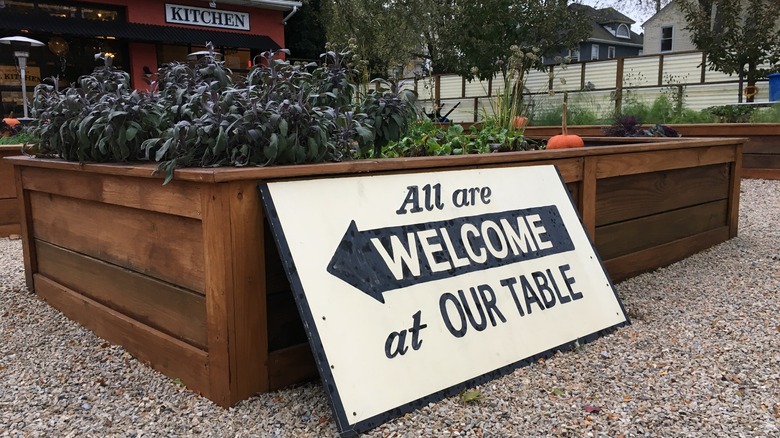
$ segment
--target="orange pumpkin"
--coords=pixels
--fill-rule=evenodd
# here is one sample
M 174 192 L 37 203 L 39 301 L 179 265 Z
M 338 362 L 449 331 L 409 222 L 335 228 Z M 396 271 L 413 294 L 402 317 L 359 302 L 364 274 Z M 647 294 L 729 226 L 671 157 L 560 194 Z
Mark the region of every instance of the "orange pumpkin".
M 579 136 L 574 134 L 569 134 L 567 135 L 562 134 L 551 137 L 548 141 L 546 149 L 562 149 L 569 148 L 584 147 L 584 143 L 583 139 Z
M 560 149 L 584 147 L 584 141 L 580 136 L 573 134 L 567 134 L 567 92 L 564 92 L 564 95 L 562 109 L 563 109 L 562 116 L 562 134 L 551 137 L 547 142 L 546 149 Z

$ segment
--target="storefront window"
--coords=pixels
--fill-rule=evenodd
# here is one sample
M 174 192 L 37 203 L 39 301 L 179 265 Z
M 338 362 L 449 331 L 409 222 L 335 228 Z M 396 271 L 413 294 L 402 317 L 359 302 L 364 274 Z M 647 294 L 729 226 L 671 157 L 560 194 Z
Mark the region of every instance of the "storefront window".
M 117 21 L 119 15 L 117 11 L 102 9 L 88 8 L 84 7 L 86 8 L 81 8 L 81 17 L 85 19 L 100 21 Z
M 184 63 L 188 62 L 188 54 L 192 52 L 190 46 L 182 45 L 157 45 L 157 59 L 158 65 L 160 65 L 176 61 Z
M 39 4 L 39 9 L 47 14 L 55 17 L 64 18 L 75 18 L 77 13 L 77 8 L 73 6 L 64 6 L 48 4 Z
M 5 7 L 9 10 L 13 12 L 22 13 L 31 13 L 35 8 L 33 2 L 6 0 L 5 3 Z
M 11 12 L 28 14 L 31 13 L 44 13 L 55 17 L 64 18 L 78 18 L 101 21 L 124 21 L 123 8 L 119 7 L 103 6 L 97 8 L 92 6 L 75 4 L 64 6 L 55 1 L 47 2 L 40 2 L 12 0 L 5 0 L 5 8 Z
M 228 49 L 224 51 L 225 68 L 226 67 L 232 70 L 246 70 L 251 68 L 251 55 L 249 49 Z

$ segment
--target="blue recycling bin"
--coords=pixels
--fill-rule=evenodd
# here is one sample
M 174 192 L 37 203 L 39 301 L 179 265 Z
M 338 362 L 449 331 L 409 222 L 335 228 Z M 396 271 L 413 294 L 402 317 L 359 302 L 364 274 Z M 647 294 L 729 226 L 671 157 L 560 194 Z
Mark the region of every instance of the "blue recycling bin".
M 774 73 L 768 75 L 769 85 L 769 101 L 774 102 L 780 101 L 780 73 Z

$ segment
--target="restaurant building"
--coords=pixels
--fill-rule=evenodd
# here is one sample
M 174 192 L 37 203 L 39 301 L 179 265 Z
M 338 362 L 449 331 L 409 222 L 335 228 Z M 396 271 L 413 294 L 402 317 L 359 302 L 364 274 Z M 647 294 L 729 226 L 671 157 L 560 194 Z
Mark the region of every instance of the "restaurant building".
M 51 84 L 56 76 L 60 86 L 66 86 L 76 81 L 79 76 L 89 73 L 103 61 L 95 61 L 95 53 L 108 52 L 114 54 L 113 66 L 129 72 L 134 88 L 147 88 L 145 80 L 162 64 L 173 61 L 187 62 L 189 54 L 204 50 L 207 42 L 212 42 L 228 68 L 240 74 L 251 68 L 253 57 L 265 51 L 284 47 L 284 24 L 301 6 L 301 1 L 271 0 L 103 0 L 99 2 L 43 0 L 0 0 L 0 37 L 23 36 L 43 42 L 44 46 L 31 48 L 26 70 L 28 97 L 41 80 Z M 22 101 L 20 79 L 13 48 L 8 45 L 0 45 L 0 97 L 5 115 L 13 111 L 19 115 Z

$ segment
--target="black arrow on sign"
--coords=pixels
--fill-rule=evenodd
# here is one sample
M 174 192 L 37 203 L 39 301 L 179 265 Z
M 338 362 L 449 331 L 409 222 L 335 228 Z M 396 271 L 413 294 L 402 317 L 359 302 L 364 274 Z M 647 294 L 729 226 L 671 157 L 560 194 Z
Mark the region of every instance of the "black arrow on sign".
M 573 250 L 574 246 L 556 205 L 545 206 L 457 218 L 449 220 L 390 227 L 360 231 L 355 221 L 351 221 L 328 266 L 327 271 L 384 304 L 383 292 L 476 271 L 487 269 Z M 395 263 L 395 274 L 380 252 L 379 245 L 385 255 Z M 536 240 L 530 231 L 534 227 L 545 228 Z M 495 253 L 505 245 L 507 250 L 505 255 Z M 432 255 L 432 264 L 426 253 L 426 247 Z M 523 238 L 529 246 L 522 246 Z M 482 254 L 486 257 L 473 257 Z M 487 250 L 489 245 L 494 251 Z

